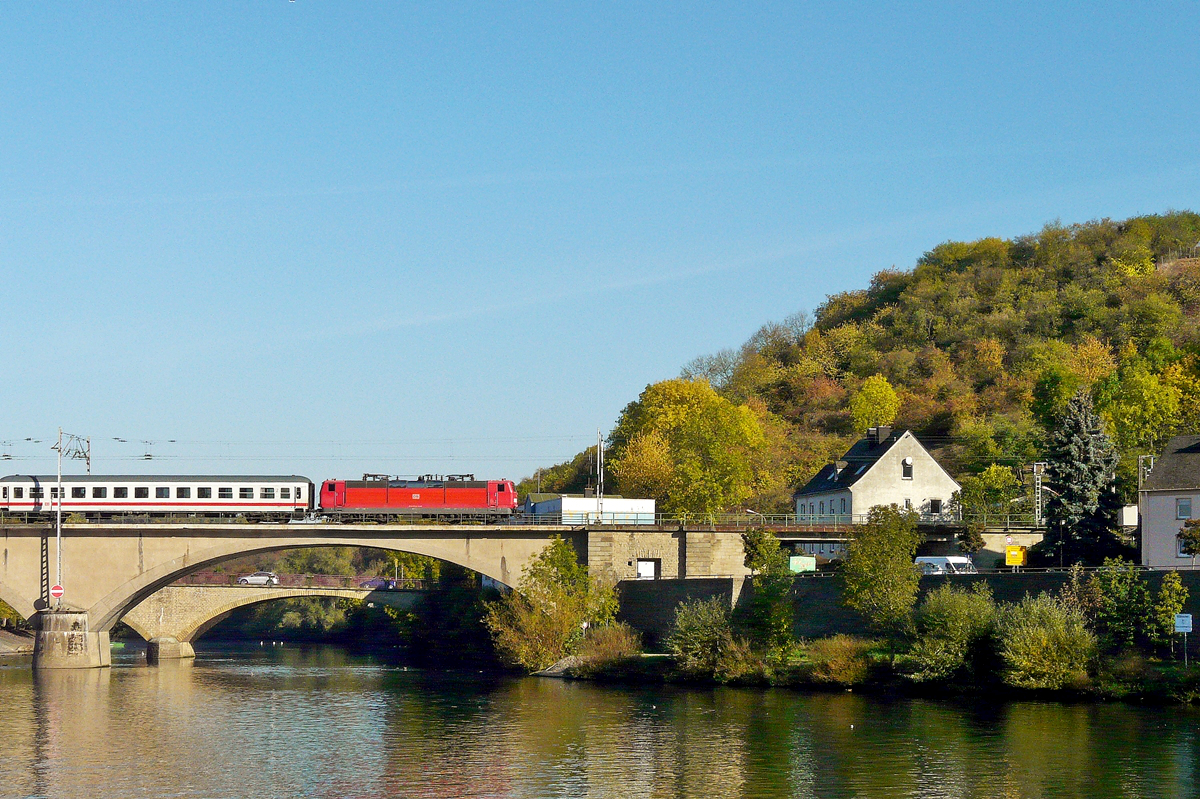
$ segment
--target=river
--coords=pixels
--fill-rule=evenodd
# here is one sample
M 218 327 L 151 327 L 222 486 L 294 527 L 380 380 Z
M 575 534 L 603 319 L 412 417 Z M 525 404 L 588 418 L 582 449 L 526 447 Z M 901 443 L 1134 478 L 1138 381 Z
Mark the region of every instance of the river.
M 848 693 L 813 695 L 786 690 L 621 688 L 537 678 L 511 679 L 476 673 L 429 672 L 397 666 L 332 648 L 200 647 L 196 661 L 148 667 L 135 648 L 117 653 L 112 670 L 34 673 L 23 663 L 0 668 L 0 794 L 6 797 L 155 797 L 684 797 L 1191 797 L 1200 783 L 1200 711 L 1178 708 L 1142 708 L 1117 704 L 999 703 L 879 699 Z

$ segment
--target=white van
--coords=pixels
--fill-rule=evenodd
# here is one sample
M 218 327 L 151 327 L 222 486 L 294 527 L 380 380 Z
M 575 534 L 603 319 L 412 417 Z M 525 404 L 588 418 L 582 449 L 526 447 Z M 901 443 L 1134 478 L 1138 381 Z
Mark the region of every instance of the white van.
M 969 558 L 964 556 L 921 556 L 914 559 L 914 563 L 919 569 L 923 575 L 952 574 L 976 574 L 977 570 Z

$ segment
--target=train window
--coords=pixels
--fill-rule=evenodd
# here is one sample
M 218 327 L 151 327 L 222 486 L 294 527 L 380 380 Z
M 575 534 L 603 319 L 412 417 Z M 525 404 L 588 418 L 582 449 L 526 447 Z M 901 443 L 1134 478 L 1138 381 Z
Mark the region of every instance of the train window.
M 295 489 L 295 500 L 303 500 L 303 494 L 302 487 L 298 486 Z
M 247 487 L 239 488 L 239 499 L 253 499 L 253 488 Z
M 92 497 L 96 499 L 107 498 L 107 487 L 93 487 Z
M 218 490 L 218 497 L 221 499 L 232 499 L 233 497 L 232 487 L 220 487 Z
M 23 487 L 14 487 L 13 492 L 13 496 L 15 499 L 19 499 L 23 498 Z
M 280 499 L 290 499 L 290 487 L 280 487 L 279 493 Z
M 197 498 L 202 499 L 210 499 L 212 496 L 212 489 L 209 487 L 197 487 Z
M 86 496 L 86 487 L 72 487 L 71 492 L 71 497 L 76 499 L 85 498 Z
M 498 492 L 502 492 L 506 491 L 506 486 L 503 484 L 498 484 L 497 489 Z
M 3 486 L 5 487 L 0 488 L 0 498 L 7 499 L 9 494 L 9 490 L 7 486 Z
M 183 499 L 191 499 L 191 491 L 190 487 L 176 487 L 176 498 Z
M 55 499 L 59 498 L 59 489 L 56 487 L 51 487 L 51 499 Z
M 275 499 L 275 490 L 272 486 L 272 488 L 260 488 L 259 499 Z
M 123 499 L 128 498 L 128 487 L 114 487 L 113 492 L 113 498 Z
M 170 495 L 170 491 L 169 487 L 156 487 L 155 492 L 156 498 L 163 499 L 167 499 Z
M 149 491 L 148 487 L 135 487 L 135 498 L 140 499 L 146 499 L 149 495 Z

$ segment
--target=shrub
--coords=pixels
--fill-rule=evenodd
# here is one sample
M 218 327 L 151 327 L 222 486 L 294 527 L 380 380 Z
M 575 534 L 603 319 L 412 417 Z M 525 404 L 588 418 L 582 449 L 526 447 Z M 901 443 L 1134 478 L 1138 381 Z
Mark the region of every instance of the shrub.
M 572 671 L 581 676 L 591 676 L 618 668 L 623 664 L 642 655 L 641 635 L 625 622 L 618 622 L 590 629 L 585 636 L 579 648 L 578 655 L 579 661 Z
M 909 677 L 916 681 L 943 681 L 966 675 L 978 676 L 990 669 L 994 657 L 993 638 L 997 615 L 996 607 L 988 588 L 982 584 L 969 591 L 945 583 L 927 595 L 914 614 L 916 639 L 909 654 Z
M 1144 647 L 1148 645 L 1146 623 L 1150 615 L 1151 604 L 1149 591 L 1143 578 L 1132 563 L 1118 558 L 1108 558 L 1089 580 L 1098 599 L 1094 628 L 1104 648 L 1108 651 L 1117 652 L 1137 646 Z
M 692 676 L 714 676 L 723 651 L 733 645 L 730 617 L 730 610 L 720 598 L 714 597 L 707 600 L 695 600 L 680 603 L 676 608 L 674 621 L 668 640 L 668 650 L 674 656 L 676 667 L 680 672 Z
M 1035 597 L 1027 597 L 1000 616 L 999 645 L 1003 666 L 1003 679 L 1009 685 L 1020 688 L 1056 690 L 1085 687 L 1088 682 L 1088 669 L 1096 654 L 1096 638 L 1087 628 L 1080 612 L 1043 593 Z
M 870 651 L 876 646 L 876 642 L 839 634 L 832 637 L 812 641 L 807 645 L 808 675 L 812 682 L 848 686 L 863 684 L 870 675 L 872 663 Z
M 773 672 L 769 665 L 755 652 L 750 642 L 745 639 L 730 639 L 721 649 L 716 665 L 714 676 L 717 681 L 723 683 L 754 684 L 766 684 L 772 682 Z

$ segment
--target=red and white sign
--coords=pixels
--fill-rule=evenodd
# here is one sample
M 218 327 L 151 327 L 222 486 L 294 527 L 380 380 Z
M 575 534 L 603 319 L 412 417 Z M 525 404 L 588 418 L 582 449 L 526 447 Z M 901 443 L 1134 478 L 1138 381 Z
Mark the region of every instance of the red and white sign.
M 63 586 L 56 584 L 50 588 L 50 594 L 53 598 L 57 599 L 62 597 L 65 592 Z

